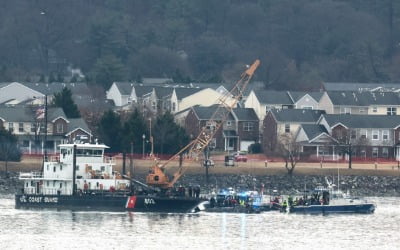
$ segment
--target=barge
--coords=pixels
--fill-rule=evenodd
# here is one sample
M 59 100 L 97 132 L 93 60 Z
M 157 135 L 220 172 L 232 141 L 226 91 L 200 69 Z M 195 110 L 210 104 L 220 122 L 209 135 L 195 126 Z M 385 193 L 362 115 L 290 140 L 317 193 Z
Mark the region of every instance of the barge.
M 105 156 L 104 152 L 108 147 L 103 144 L 75 143 L 59 145 L 60 150 L 58 155 L 50 157 L 44 162 L 43 172 L 20 173 L 19 178 L 25 184 L 15 196 L 15 205 L 16 209 L 29 208 L 49 208 L 79 210 L 126 211 L 149 212 L 180 213 L 195 212 L 199 204 L 205 200 L 198 197 L 188 197 L 160 192 L 138 181 L 131 179 L 129 175 L 122 175 L 114 170 L 115 162 L 114 158 Z

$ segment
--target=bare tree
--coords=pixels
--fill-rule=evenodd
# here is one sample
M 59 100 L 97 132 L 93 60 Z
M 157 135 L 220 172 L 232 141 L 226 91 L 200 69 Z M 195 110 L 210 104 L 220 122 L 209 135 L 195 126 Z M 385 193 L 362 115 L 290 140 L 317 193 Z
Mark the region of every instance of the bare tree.
M 301 148 L 300 144 L 295 141 L 295 138 L 293 134 L 289 133 L 285 134 L 283 134 L 279 136 L 278 142 L 275 148 L 275 155 L 282 157 L 285 161 L 285 167 L 289 175 L 292 175 L 297 163 L 300 158 L 301 154 Z

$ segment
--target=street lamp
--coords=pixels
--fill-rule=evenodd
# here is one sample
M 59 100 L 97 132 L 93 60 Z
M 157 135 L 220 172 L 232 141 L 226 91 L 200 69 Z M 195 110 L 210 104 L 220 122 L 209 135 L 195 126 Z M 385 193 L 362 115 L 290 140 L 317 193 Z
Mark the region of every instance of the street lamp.
M 143 141 L 142 139 L 142 157 L 144 160 L 145 156 L 145 139 L 146 137 L 144 133 L 142 136 Z
M 149 125 L 150 129 L 149 127 L 150 134 L 149 132 L 151 147 L 151 151 L 150 156 L 153 157 L 153 151 L 154 147 L 153 142 L 154 144 L 152 134 L 152 123 L 151 125 L 152 120 L 153 119 L 149 118 Z

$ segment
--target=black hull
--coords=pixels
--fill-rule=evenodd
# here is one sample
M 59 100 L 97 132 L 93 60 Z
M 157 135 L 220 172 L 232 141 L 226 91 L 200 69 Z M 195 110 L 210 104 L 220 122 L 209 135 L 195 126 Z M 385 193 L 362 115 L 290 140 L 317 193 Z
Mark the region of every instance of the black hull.
M 145 195 L 125 196 L 127 195 L 77 195 L 73 196 L 67 195 L 27 195 L 17 194 L 15 197 L 15 206 L 17 209 L 24 208 L 50 208 L 76 210 L 116 211 L 154 212 L 175 213 L 182 213 L 195 212 L 197 207 L 203 200 L 198 198 L 178 197 L 164 197 Z
M 373 213 L 375 209 L 375 205 L 371 203 L 365 203 L 367 204 L 363 204 L 341 205 L 321 205 L 299 206 L 295 206 L 290 208 L 289 212 L 291 213 L 314 214 L 320 214 L 343 213 L 347 213 L 368 214 Z

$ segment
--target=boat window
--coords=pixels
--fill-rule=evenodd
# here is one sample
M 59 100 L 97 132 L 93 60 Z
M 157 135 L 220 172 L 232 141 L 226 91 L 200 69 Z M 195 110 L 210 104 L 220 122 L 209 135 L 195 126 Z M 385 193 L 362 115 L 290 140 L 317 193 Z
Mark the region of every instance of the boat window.
M 102 150 L 93 150 L 94 157 L 95 156 L 100 156 L 101 158 L 102 154 Z
M 63 157 L 67 156 L 66 155 L 67 151 L 66 149 L 61 149 L 61 151 L 60 152 Z
M 82 149 L 77 149 L 76 152 L 76 156 L 84 156 L 84 150 Z

